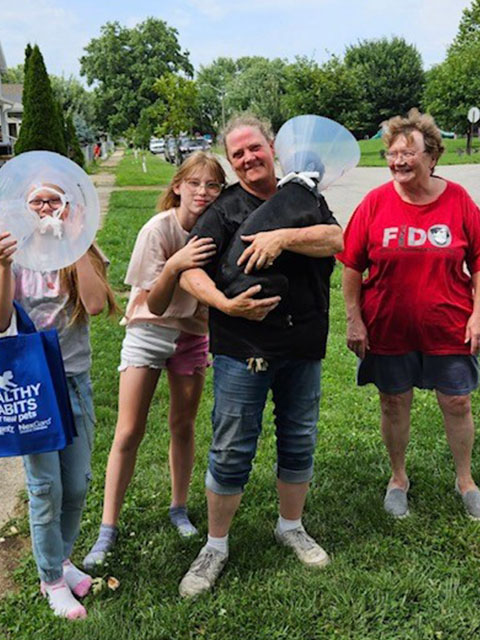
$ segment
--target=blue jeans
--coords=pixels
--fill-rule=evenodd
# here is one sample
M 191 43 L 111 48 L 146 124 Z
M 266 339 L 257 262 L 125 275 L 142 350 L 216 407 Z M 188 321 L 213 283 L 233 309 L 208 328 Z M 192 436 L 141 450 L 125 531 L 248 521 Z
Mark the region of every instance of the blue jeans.
M 320 390 L 321 361 L 278 359 L 271 360 L 267 370 L 254 373 L 247 369 L 246 361 L 222 355 L 214 357 L 214 390 L 215 402 L 212 416 L 213 426 L 213 439 L 209 455 L 209 465 L 206 478 L 206 487 L 217 494 L 230 495 L 241 493 L 248 480 L 262 427 L 262 416 L 269 389 L 272 389 L 273 397 L 277 444 L 277 477 L 286 483 L 301 483 L 309 481 L 313 474 L 313 455 L 316 443 Z
M 23 456 L 29 499 L 30 528 L 34 555 L 41 580 L 45 582 L 53 582 L 62 576 L 62 562 L 69 557 L 80 528 L 80 521 L 91 476 L 90 461 L 93 441 L 94 415 L 91 385 L 88 372 L 67 377 L 68 389 L 78 436 L 64 450 Z

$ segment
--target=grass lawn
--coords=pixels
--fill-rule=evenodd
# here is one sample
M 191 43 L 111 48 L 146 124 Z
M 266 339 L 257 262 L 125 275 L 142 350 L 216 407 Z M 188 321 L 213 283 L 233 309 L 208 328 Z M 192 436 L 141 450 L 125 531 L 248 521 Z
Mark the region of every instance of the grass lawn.
M 278 640 L 467 640 L 480 631 L 480 547 L 479 525 L 467 519 L 454 489 L 454 470 L 433 394 L 417 392 L 412 412 L 412 440 L 409 452 L 409 471 L 411 482 L 411 518 L 394 522 L 382 509 L 383 492 L 389 476 L 389 466 L 378 428 L 378 401 L 374 389 L 354 387 L 355 359 L 344 345 L 344 315 L 340 283 L 340 267 L 333 276 L 329 346 L 322 377 L 323 394 L 314 480 L 303 519 L 309 532 L 321 542 L 332 556 L 332 563 L 321 571 L 307 570 L 285 549 L 275 545 L 272 533 L 277 514 L 274 465 L 275 451 L 271 406 L 266 409 L 263 432 L 252 475 L 230 536 L 230 561 L 214 591 L 194 601 L 181 601 L 177 593 L 178 583 L 203 543 L 207 524 L 203 483 L 209 442 L 212 401 L 211 375 L 209 371 L 197 423 L 197 454 L 190 500 L 191 517 L 200 529 L 201 538 L 185 544 L 168 524 L 169 489 L 167 416 L 169 391 L 163 378 L 158 386 L 132 484 L 122 513 L 120 541 L 101 577 L 114 576 L 121 582 L 117 592 L 106 588 L 84 600 L 90 614 L 85 622 L 70 623 L 53 618 L 46 603 L 40 597 L 33 558 L 28 554 L 16 573 L 19 591 L 0 600 L 0 640 Z M 99 316 L 92 321 L 93 377 L 97 417 L 93 480 L 74 557 L 79 562 L 96 537 L 101 514 L 105 465 L 115 425 L 118 381 L 117 367 L 123 330 L 118 323 Z M 116 290 L 123 290 L 123 276 L 137 230 L 154 211 L 156 192 L 115 192 L 98 241 L 112 260 L 111 277 Z M 28 531 L 26 518 L 15 523 L 24 536 Z M 477 447 L 474 456 L 474 471 L 480 479 Z M 479 403 L 475 396 L 474 411 L 478 417 Z
M 147 151 L 139 151 L 136 159 L 132 150 L 127 150 L 124 157 L 117 168 L 116 173 L 116 186 L 128 186 L 133 185 L 146 186 L 163 185 L 168 184 L 175 172 L 175 167 L 165 162 L 162 156 L 153 154 Z M 143 171 L 142 158 L 145 158 L 147 172 Z
M 477 137 L 473 142 L 473 148 L 474 152 L 469 156 L 465 154 L 466 143 L 466 139 L 444 139 L 445 153 L 440 157 L 439 165 L 472 164 L 476 164 L 480 163 L 480 141 Z M 361 158 L 358 166 L 370 167 L 375 166 L 386 166 L 386 160 L 380 156 L 380 151 L 385 149 L 383 142 L 379 139 L 373 140 L 363 140 L 359 141 L 361 153 Z

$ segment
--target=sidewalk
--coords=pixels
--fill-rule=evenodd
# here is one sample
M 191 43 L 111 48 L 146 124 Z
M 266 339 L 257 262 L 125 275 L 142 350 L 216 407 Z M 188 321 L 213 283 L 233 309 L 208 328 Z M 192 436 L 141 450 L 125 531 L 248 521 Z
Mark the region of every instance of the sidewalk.
M 24 480 L 22 462 L 21 458 L 0 458 L 0 528 L 15 515 L 15 511 L 18 501 L 19 492 L 24 488 Z M 108 210 L 110 196 L 114 188 L 115 176 L 114 172 L 101 172 L 91 176 L 93 182 L 97 189 L 100 201 L 101 215 L 101 223 Z M 122 158 L 124 153 L 123 148 L 113 152 L 111 156 L 100 165 L 106 168 L 112 168 L 116 167 Z

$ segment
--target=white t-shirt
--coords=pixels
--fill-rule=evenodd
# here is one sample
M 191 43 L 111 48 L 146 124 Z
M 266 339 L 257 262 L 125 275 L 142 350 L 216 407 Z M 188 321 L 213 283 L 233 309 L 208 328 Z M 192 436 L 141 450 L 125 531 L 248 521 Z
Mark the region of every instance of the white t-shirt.
M 176 329 L 197 335 L 206 335 L 208 316 L 206 307 L 198 302 L 195 298 L 176 285 L 171 302 L 162 316 L 158 316 L 148 311 L 147 296 L 164 267 L 167 260 L 175 253 L 184 246 L 188 233 L 180 224 L 174 208 L 155 215 L 144 225 L 138 234 L 125 279 L 125 283 L 132 286 L 122 325 L 127 325 L 140 322 L 147 322 Z

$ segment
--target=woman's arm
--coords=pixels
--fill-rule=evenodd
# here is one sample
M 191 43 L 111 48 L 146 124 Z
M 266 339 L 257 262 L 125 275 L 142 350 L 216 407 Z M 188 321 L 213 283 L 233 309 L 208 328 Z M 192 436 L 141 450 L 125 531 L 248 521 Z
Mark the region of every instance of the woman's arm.
M 17 243 L 8 232 L 0 233 L 0 332 L 6 331 L 10 325 L 13 307 L 13 279 L 11 265 L 13 259 L 12 256 L 17 247 Z
M 273 310 L 280 302 L 280 297 L 276 296 L 262 299 L 255 299 L 254 297 L 261 289 L 260 285 L 253 286 L 233 298 L 229 299 L 218 289 L 213 281 L 203 269 L 195 268 L 181 273 L 180 283 L 181 287 L 196 298 L 205 305 L 214 307 L 219 310 L 228 315 L 242 317 L 250 320 L 259 321 L 263 320 L 269 312 Z
M 343 275 L 343 292 L 345 301 L 347 321 L 347 347 L 363 360 L 369 347 L 367 331 L 361 315 L 360 299 L 361 293 L 362 273 L 348 267 L 344 266 Z
M 465 343 L 470 342 L 470 351 L 472 355 L 477 355 L 480 351 L 480 272 L 477 272 L 472 275 L 473 290 L 473 311 L 467 323 L 465 335 Z
M 95 269 L 87 251 L 75 264 L 78 280 L 78 289 L 80 298 L 86 311 L 90 315 L 98 315 L 103 309 L 107 300 L 107 293 L 104 281 Z
M 260 269 L 267 265 L 271 265 L 274 261 L 283 251 L 287 250 L 314 258 L 329 257 L 343 250 L 343 236 L 341 227 L 335 224 L 320 224 L 302 228 L 285 228 L 262 232 L 247 236 L 242 236 L 242 240 L 250 243 L 238 260 L 238 265 L 246 263 L 244 272 L 248 274 L 254 269 Z
M 184 270 L 204 266 L 215 253 L 215 244 L 211 238 L 201 238 L 193 237 L 189 241 L 183 248 L 178 251 L 167 260 L 163 269 L 148 295 L 147 302 L 150 312 L 160 316 L 166 311 L 172 299 L 178 278 Z

